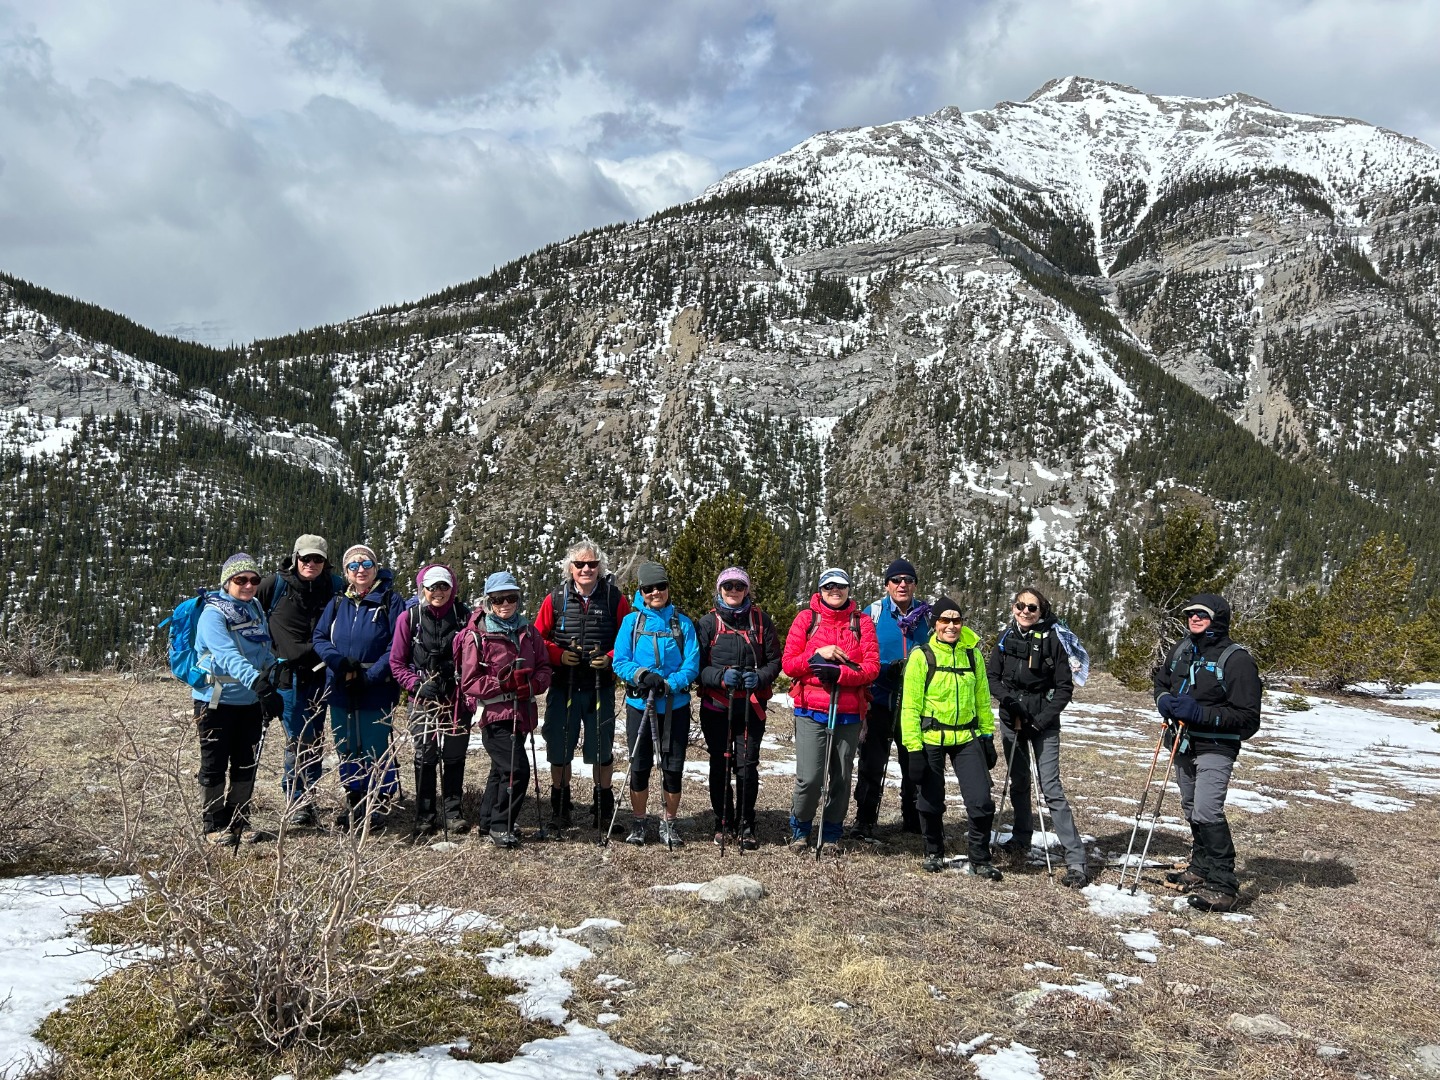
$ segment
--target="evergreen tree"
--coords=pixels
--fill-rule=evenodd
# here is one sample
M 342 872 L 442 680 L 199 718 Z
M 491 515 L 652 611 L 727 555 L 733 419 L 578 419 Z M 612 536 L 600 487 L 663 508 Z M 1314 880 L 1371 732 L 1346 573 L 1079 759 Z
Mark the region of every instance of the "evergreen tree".
M 1221 593 L 1233 575 L 1229 553 L 1223 548 L 1215 519 L 1193 506 L 1185 506 L 1165 514 L 1162 524 L 1144 534 L 1136 566 L 1136 584 L 1145 599 L 1161 611 L 1172 611 L 1195 594 L 1201 592 Z
M 692 517 L 677 534 L 667 561 L 672 600 L 681 610 L 697 618 L 713 606 L 716 576 L 727 567 L 738 566 L 746 570 L 752 582 L 752 599 L 765 608 L 782 632 L 793 618 L 796 607 L 786 587 L 787 575 L 779 538 L 764 515 L 748 506 L 742 497 L 731 493 L 709 497 L 698 505 Z

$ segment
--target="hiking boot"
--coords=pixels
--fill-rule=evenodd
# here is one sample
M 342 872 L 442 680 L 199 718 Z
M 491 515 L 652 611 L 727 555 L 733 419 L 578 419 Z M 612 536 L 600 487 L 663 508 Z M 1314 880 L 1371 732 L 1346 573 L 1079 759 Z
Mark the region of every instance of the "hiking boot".
M 235 842 L 235 836 L 228 827 L 224 828 L 212 830 L 205 832 L 205 840 L 207 844 L 218 846 L 232 846 Z
M 615 815 L 615 798 L 613 788 L 599 788 L 594 791 L 594 803 L 595 827 L 602 831 L 608 830 Z
M 1003 874 L 990 862 L 971 862 L 967 864 L 966 873 L 971 876 L 979 877 L 994 882 L 1003 881 Z
M 625 839 L 625 843 L 637 846 L 643 846 L 646 842 L 646 820 L 642 818 L 635 818 Z
M 1167 885 L 1182 893 L 1188 893 L 1202 888 L 1206 883 L 1204 877 L 1187 868 L 1168 872 L 1163 876 Z
M 551 808 L 551 819 L 557 827 L 563 829 L 570 828 L 572 824 L 572 814 L 570 804 L 570 788 L 552 787 L 550 798 Z
M 998 845 L 998 850 L 1013 860 L 1027 859 L 1032 849 L 1032 842 L 1030 837 L 1019 839 L 1013 836 L 1002 844 Z
M 745 827 L 740 834 L 740 846 L 742 850 L 756 850 L 758 847 L 758 841 L 753 827 Z
M 1189 897 L 1189 905 L 1199 910 L 1222 913 L 1233 911 L 1238 904 L 1238 896 L 1233 894 L 1216 889 L 1207 885 L 1195 889 Z
M 727 835 L 724 831 L 716 831 L 713 835 L 713 842 L 715 846 L 724 848 L 729 841 Z
M 853 841 L 862 842 L 870 842 L 874 840 L 876 827 L 875 823 L 865 823 L 857 822 L 846 832 L 846 838 Z
M 313 828 L 319 825 L 318 816 L 314 804 L 306 804 L 295 808 L 287 817 L 287 825 L 293 828 Z
M 945 870 L 945 861 L 942 853 L 927 853 L 924 857 L 922 864 L 922 870 L 933 873 Z
M 493 830 L 488 834 L 493 846 L 508 850 L 517 848 L 521 842 L 513 831 L 505 830 Z
M 1066 871 L 1060 883 L 1067 888 L 1080 889 L 1089 884 L 1089 879 L 1084 869 L 1077 867 L 1069 867 Z
M 661 821 L 659 827 L 659 839 L 669 847 L 674 848 L 683 847 L 685 842 L 680 833 L 677 819 L 665 817 Z

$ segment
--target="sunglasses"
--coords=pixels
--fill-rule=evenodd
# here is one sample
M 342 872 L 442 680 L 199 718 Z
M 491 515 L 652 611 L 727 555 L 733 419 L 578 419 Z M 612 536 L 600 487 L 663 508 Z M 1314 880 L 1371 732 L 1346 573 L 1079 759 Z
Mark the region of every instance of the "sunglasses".
M 667 581 L 655 584 L 640 586 L 640 592 L 645 595 L 649 595 L 655 592 L 668 590 L 669 586 Z
M 749 588 L 744 582 L 734 580 L 722 582 L 720 586 L 721 591 L 744 591 Z
M 846 584 L 836 583 L 828 583 L 820 586 L 821 592 L 837 592 L 848 591 L 850 586 Z
M 346 564 L 346 569 L 353 572 L 363 569 L 373 569 L 376 565 L 374 561 L 369 559 L 365 559 L 357 561 L 353 561 Z
M 906 585 L 914 585 L 916 582 L 916 578 L 908 575 L 899 575 L 888 579 L 889 584 Z
M 1182 613 L 1187 619 L 1199 619 L 1207 621 L 1212 621 L 1213 617 L 1210 613 L 1200 609 L 1191 609 Z
M 258 587 L 261 578 L 253 576 L 245 576 L 237 575 L 229 580 L 235 584 L 244 587 Z
M 326 560 L 326 556 L 315 554 L 308 554 L 298 557 L 297 562 L 304 564 L 323 564 Z
M 598 569 L 600 564 L 599 560 L 572 560 L 572 566 L 581 569 Z
M 438 581 L 424 586 L 427 591 L 436 592 L 442 592 L 449 591 L 452 587 L 450 583 L 445 581 Z
M 963 616 L 939 616 L 936 620 L 936 625 L 956 625 L 963 624 Z
M 1019 602 L 1018 601 L 1013 604 L 1015 611 L 1023 613 L 1036 613 L 1040 610 L 1039 605 L 1035 604 Z
M 490 600 L 493 605 L 508 605 L 518 603 L 519 597 L 517 593 L 510 593 L 508 594 L 499 594 L 490 596 Z

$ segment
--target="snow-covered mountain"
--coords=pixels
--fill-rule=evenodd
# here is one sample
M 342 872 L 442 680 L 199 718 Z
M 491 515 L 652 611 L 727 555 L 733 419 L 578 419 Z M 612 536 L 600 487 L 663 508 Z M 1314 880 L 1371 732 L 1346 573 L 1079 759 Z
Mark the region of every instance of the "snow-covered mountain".
M 1412 544 L 1427 584 L 1440 572 L 1440 507 L 1430 488 L 1440 450 L 1435 323 L 1440 303 L 1440 154 L 1415 140 L 1354 120 L 1285 113 L 1244 94 L 1209 100 L 1164 97 L 1074 76 L 1047 84 L 1026 101 L 819 135 L 775 158 L 731 174 L 698 199 L 645 221 L 582 234 L 418 303 L 229 354 L 171 359 L 165 344 L 148 344 L 156 370 L 122 409 L 130 415 L 176 416 L 326 488 L 327 512 L 344 521 L 347 496 L 363 497 L 367 532 L 402 569 L 436 553 L 463 564 L 472 580 L 509 565 L 539 586 L 572 536 L 588 531 L 623 555 L 660 553 L 687 512 L 708 493 L 735 488 L 764 508 L 784 535 L 797 593 L 821 562 L 839 562 L 872 576 L 897 552 L 985 609 L 1023 577 L 1049 584 L 1088 632 L 1111 632 L 1131 592 L 1129 558 L 1141 527 L 1175 498 L 1216 505 L 1255 577 L 1274 584 L 1321 575 L 1373 530 L 1398 531 Z M 80 356 L 114 356 L 115 331 L 85 333 L 55 300 L 9 292 L 1 353 L 29 371 L 30 400 L 11 398 L 11 446 L 52 446 L 79 413 L 55 379 L 80 375 Z M 38 458 L 9 454 L 5 473 L 18 493 Z M 272 528 L 238 543 L 278 551 L 291 529 Z M 34 408 L 36 379 L 58 391 Z M 164 371 L 187 371 L 183 391 Z

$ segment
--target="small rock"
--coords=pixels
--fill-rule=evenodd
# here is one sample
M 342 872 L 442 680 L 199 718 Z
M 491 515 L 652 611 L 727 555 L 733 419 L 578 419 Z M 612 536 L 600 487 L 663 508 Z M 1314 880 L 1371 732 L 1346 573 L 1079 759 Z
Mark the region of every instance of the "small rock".
M 598 951 L 613 944 L 621 934 L 621 928 L 609 926 L 597 923 L 592 923 L 575 929 L 565 935 L 570 939 Z
M 1226 1025 L 1230 1030 L 1250 1038 L 1291 1038 L 1298 1037 L 1299 1033 L 1275 1016 L 1263 1013 L 1252 1016 L 1237 1013 L 1233 1013 L 1227 1018 Z
M 1418 1067 L 1424 1075 L 1433 1076 L 1440 1076 L 1440 1045 L 1428 1044 L 1416 1048 L 1415 1056 Z
M 681 966 L 689 962 L 694 959 L 693 955 L 687 952 L 678 950 L 667 955 L 666 959 L 666 963 L 671 966 Z
M 1315 1052 L 1318 1057 L 1325 1059 L 1337 1058 L 1347 1053 L 1346 1048 L 1327 1045 L 1316 1045 Z
M 1014 994 L 1008 1000 L 1017 1015 L 1024 1015 L 1041 999 L 1046 995 L 1047 991 L 1039 988 L 1035 988 Z
M 435 852 L 446 852 L 458 850 L 460 845 L 452 841 L 447 841 L 444 840 L 432 843 L 428 846 L 430 851 Z
M 723 875 L 708 882 L 699 889 L 696 895 L 700 900 L 712 903 L 720 903 L 742 901 L 757 901 L 765 895 L 764 885 L 754 879 L 741 875 Z
M 1166 988 L 1167 992 L 1176 997 L 1189 997 L 1194 996 L 1200 992 L 1199 985 L 1182 982 L 1171 982 L 1166 984 Z

